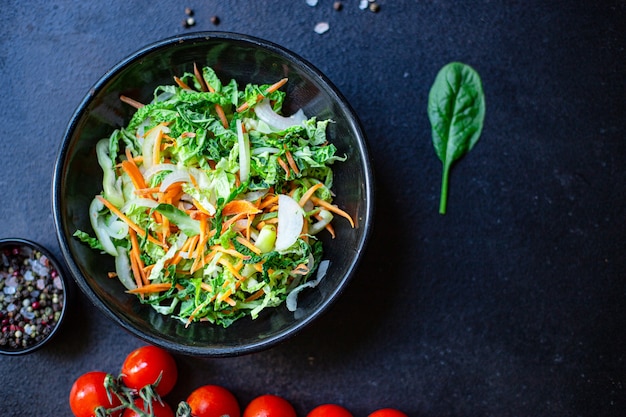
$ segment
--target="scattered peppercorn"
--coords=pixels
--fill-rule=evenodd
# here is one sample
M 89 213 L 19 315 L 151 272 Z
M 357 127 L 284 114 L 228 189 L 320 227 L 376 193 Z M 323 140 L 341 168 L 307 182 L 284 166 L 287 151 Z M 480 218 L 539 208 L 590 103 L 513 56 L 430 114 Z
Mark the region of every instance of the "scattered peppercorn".
M 340 1 L 335 1 L 333 5 L 334 10 L 338 11 L 342 10 L 343 6 L 342 2 Z
M 369 6 L 369 10 L 372 12 L 377 13 L 380 9 L 380 5 L 378 3 L 372 2 L 371 2 Z
M 218 16 L 212 16 L 210 19 L 211 23 L 214 25 L 218 25 L 220 22 L 220 20 Z
M 185 8 L 185 14 L 188 16 L 192 16 L 194 15 L 194 11 L 190 8 L 189 7 Z
M 188 17 L 187 19 L 183 20 L 183 27 L 187 28 L 191 27 L 195 25 L 195 19 L 192 17 Z
M 63 284 L 58 272 L 47 257 L 39 251 L 26 246 L 18 245 L 8 245 L 0 248 L 0 348 L 15 351 L 33 346 L 44 340 L 53 330 L 60 319 L 64 298 L 64 291 Z

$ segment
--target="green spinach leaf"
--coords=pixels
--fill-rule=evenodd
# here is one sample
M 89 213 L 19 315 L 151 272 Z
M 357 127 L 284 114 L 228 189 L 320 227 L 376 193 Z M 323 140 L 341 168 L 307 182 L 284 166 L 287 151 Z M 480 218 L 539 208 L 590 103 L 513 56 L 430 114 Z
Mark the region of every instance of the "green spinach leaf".
M 435 151 L 443 165 L 439 213 L 446 214 L 449 174 L 452 164 L 470 151 L 478 140 L 482 131 L 485 112 L 485 99 L 480 77 L 476 71 L 468 65 L 458 62 L 453 62 L 444 66 L 438 73 L 429 93 L 428 114 L 432 129 L 432 138 Z

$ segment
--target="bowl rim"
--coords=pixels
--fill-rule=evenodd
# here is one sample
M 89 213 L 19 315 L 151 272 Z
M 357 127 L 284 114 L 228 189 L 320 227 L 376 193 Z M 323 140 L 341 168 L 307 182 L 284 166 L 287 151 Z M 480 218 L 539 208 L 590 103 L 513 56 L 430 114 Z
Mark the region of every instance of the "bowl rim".
M 27 354 L 36 351 L 52 340 L 59 332 L 63 322 L 68 314 L 67 312 L 69 308 L 72 289 L 70 280 L 63 264 L 59 262 L 53 254 L 44 246 L 34 241 L 24 238 L 10 237 L 8 238 L 0 238 L 0 248 L 11 245 L 20 246 L 25 246 L 40 252 L 48 258 L 57 272 L 63 285 L 63 301 L 60 316 L 51 332 L 43 339 L 39 342 L 24 349 L 6 350 L 0 346 L 0 354 L 12 356 L 17 356 Z
M 150 43 L 128 55 L 103 74 L 88 91 L 75 110 L 64 132 L 57 155 L 52 180 L 52 200 L 54 224 L 62 255 L 72 276 L 83 294 L 107 317 L 133 335 L 149 343 L 181 354 L 205 357 L 231 357 L 255 352 L 267 349 L 295 335 L 326 311 L 344 290 L 355 273 L 373 229 L 374 203 L 374 176 L 371 157 L 362 124 L 354 110 L 336 86 L 321 71 L 308 61 L 297 54 L 278 44 L 258 37 L 233 32 L 217 31 L 197 31 L 169 37 Z M 73 259 L 67 238 L 63 232 L 63 220 L 61 214 L 61 186 L 63 170 L 67 157 L 70 140 L 78 124 L 90 104 L 109 81 L 134 62 L 149 54 L 182 43 L 213 41 L 215 40 L 234 41 L 248 44 L 265 49 L 294 63 L 300 68 L 319 79 L 320 84 L 328 86 L 328 92 L 348 116 L 347 122 L 351 130 L 356 132 L 357 150 L 363 160 L 362 167 L 364 174 L 364 193 L 365 199 L 363 221 L 361 225 L 363 233 L 356 247 L 356 254 L 337 287 L 333 289 L 313 312 L 306 317 L 270 336 L 243 345 L 222 347 L 181 345 L 146 334 L 121 318 L 100 299 L 86 282 L 77 264 Z

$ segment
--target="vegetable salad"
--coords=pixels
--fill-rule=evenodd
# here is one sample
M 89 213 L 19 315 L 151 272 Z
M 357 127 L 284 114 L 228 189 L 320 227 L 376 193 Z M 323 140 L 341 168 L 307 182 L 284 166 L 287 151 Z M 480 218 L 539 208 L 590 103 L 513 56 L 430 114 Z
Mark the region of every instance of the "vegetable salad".
M 277 306 L 284 302 L 291 311 L 297 308 L 297 295 L 303 288 L 315 286 L 324 275 L 327 261 L 322 261 L 322 244 L 318 237 L 321 232 L 335 235 L 331 222 L 336 215 L 342 216 L 354 227 L 352 217 L 332 203 L 333 162 L 346 160 L 327 139 L 326 130 L 330 121 L 306 117 L 301 110 L 289 117 L 280 114 L 286 94 L 279 89 L 288 80 L 284 79 L 272 85 L 249 84 L 241 89 L 234 79 L 224 85 L 211 67 L 194 68 L 194 72 L 174 78 L 175 84 L 156 87 L 152 101 L 145 105 L 126 97 L 121 99 L 137 109 L 127 126 L 114 131 L 109 138 L 100 140 L 96 146 L 97 158 L 103 172 L 102 192 L 93 199 L 88 212 L 95 237 L 84 231 L 76 231 L 75 236 L 92 247 L 115 257 L 115 271 L 110 273 L 143 303 L 149 304 L 160 313 L 174 317 L 185 322 L 206 321 L 226 327 L 245 315 L 255 319 L 264 308 Z

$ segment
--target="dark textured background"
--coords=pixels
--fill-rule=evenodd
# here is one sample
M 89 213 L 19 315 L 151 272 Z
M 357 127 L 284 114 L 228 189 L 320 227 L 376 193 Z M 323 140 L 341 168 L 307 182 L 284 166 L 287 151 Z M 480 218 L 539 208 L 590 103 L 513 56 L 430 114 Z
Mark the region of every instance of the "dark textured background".
M 155 0 L 123 1 L 3 0 L 0 6 L 0 179 L 0 236 L 35 239 L 60 256 L 51 213 L 51 180 L 56 154 L 70 116 L 92 85 L 115 63 L 146 44 L 189 30 L 182 27 L 185 6 L 195 9 L 196 29 L 232 31 L 258 36 L 289 48 L 322 70 L 345 95 L 359 115 L 369 139 L 377 182 L 377 223 L 365 258 L 346 293 L 322 318 L 294 338 L 270 350 L 237 358 L 202 360 L 177 356 L 182 378 L 169 400 L 174 405 L 198 385 L 215 382 L 231 389 L 243 405 L 256 396 L 270 391 L 290 399 L 302 417 L 318 403 L 341 403 L 359 417 L 383 406 L 397 407 L 413 417 L 518 416 L 626 416 L 626 241 L 626 132 L 626 3 L 622 1 L 421 1 L 379 0 L 380 13 L 359 10 L 357 0 L 345 0 L 342 12 L 333 11 L 331 0 L 323 0 L 313 9 L 302 0 L 281 1 Z M 143 343 L 111 323 L 80 295 L 70 318 L 52 344 L 26 357 L 0 357 L 0 416 L 70 416 L 67 396 L 73 379 L 95 368 L 116 374 L 126 354 Z M 448 215 L 437 214 L 441 169 L 430 142 L 430 125 L 425 111 L 429 89 L 439 68 L 453 59 L 471 64 L 482 76 L 487 104 L 485 127 L 477 147 L 452 170 Z M 321 36 L 312 31 L 316 22 L 328 21 L 331 29 Z M 209 21 L 214 14 L 222 20 L 217 27 Z

